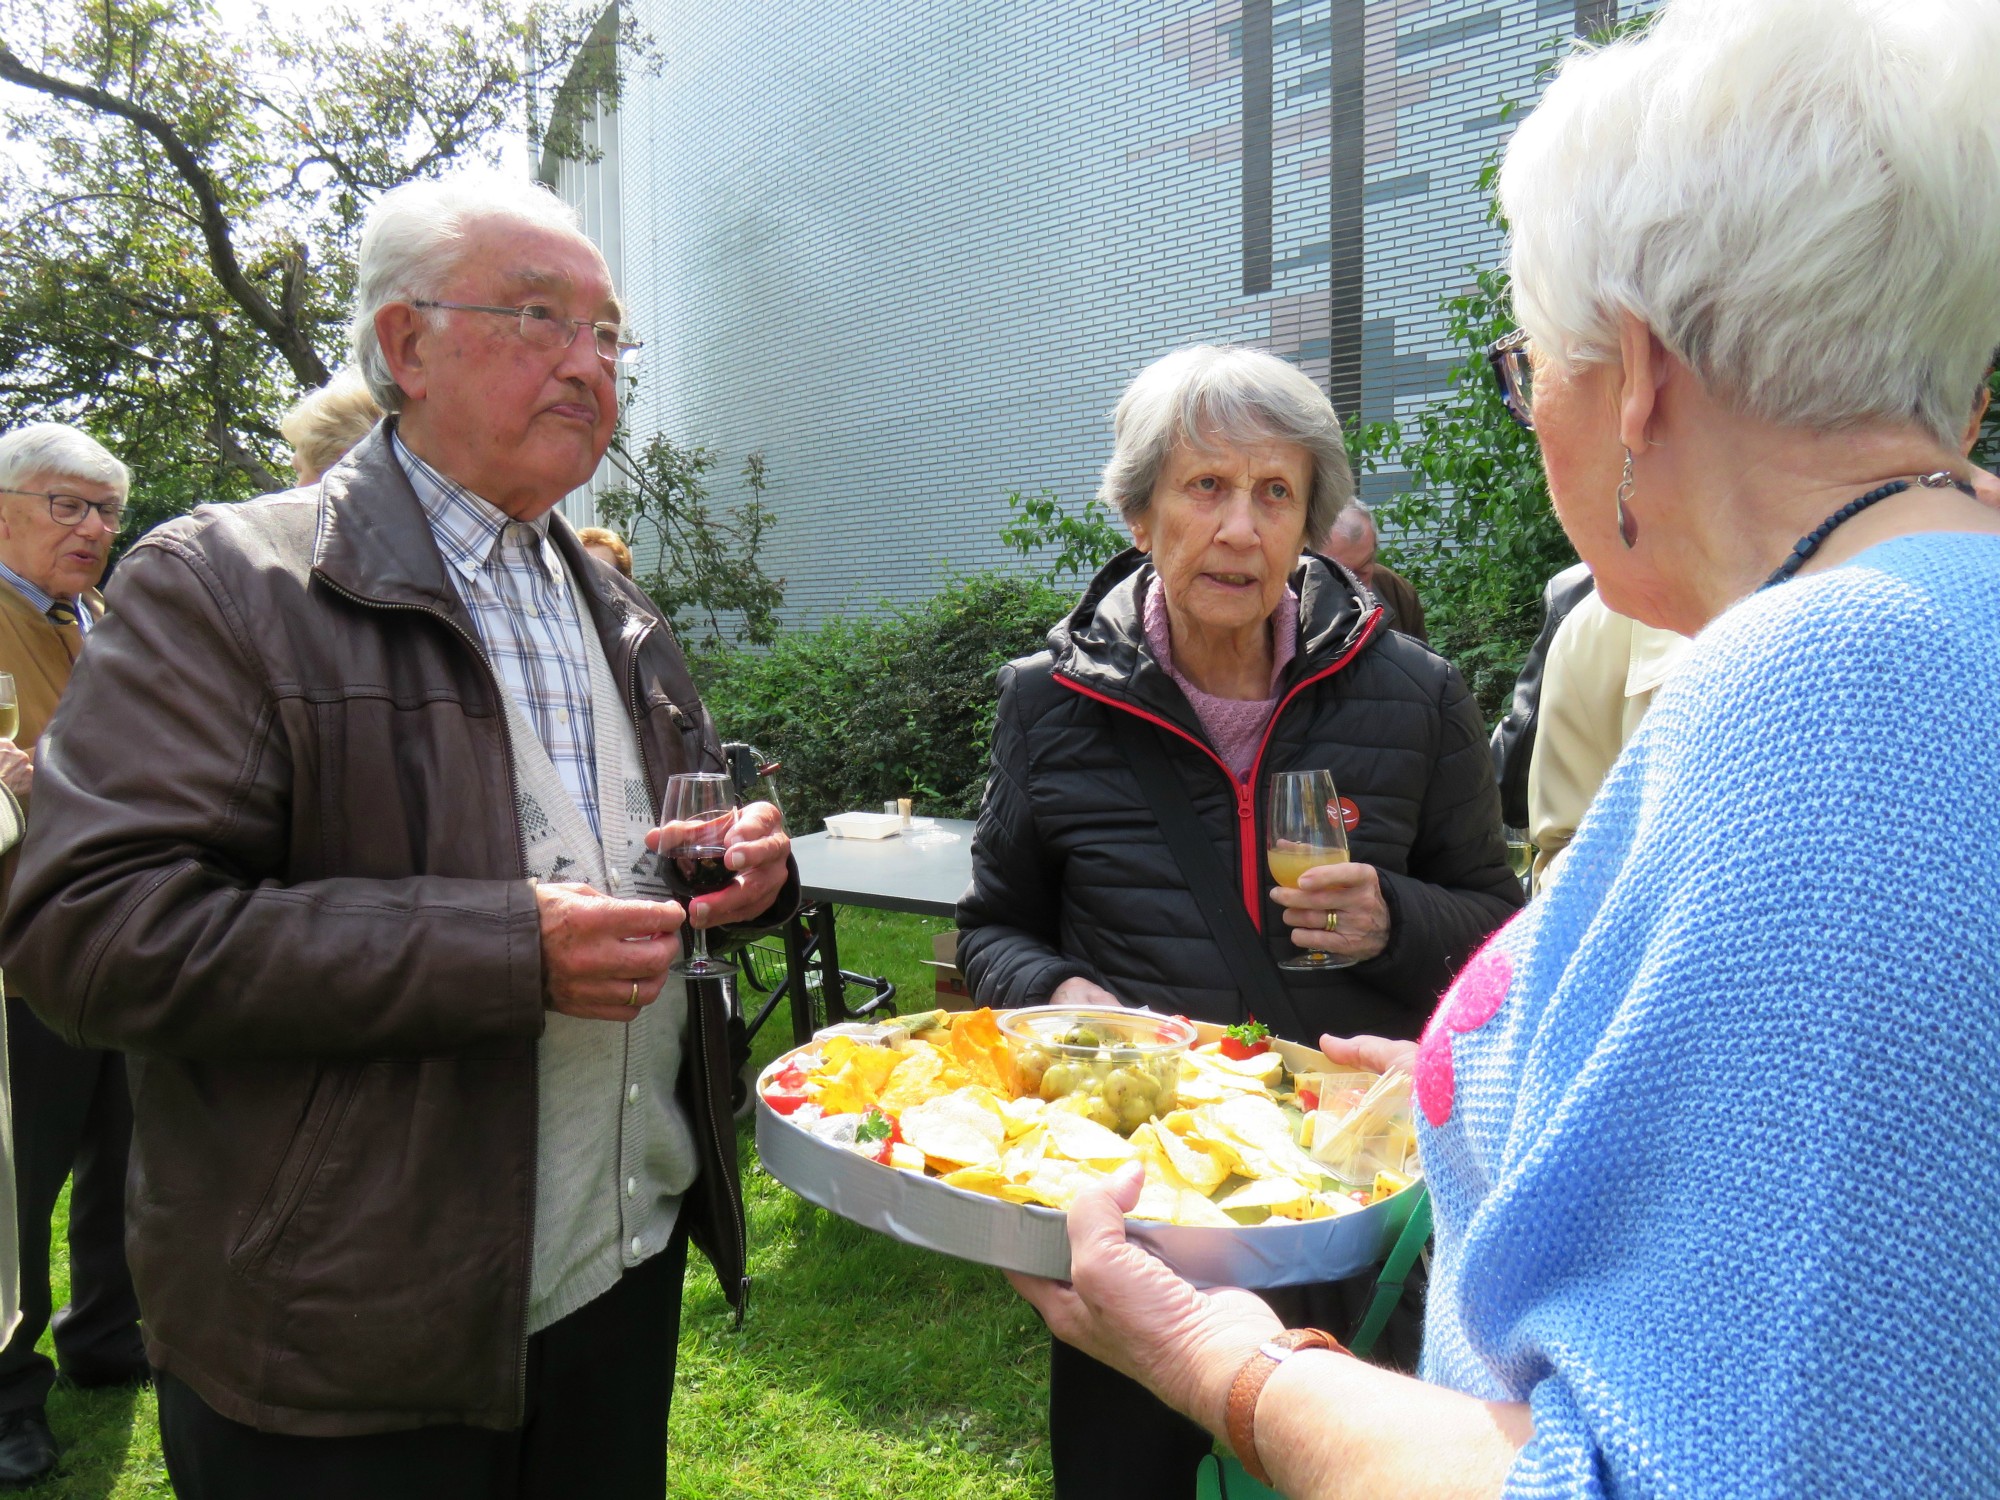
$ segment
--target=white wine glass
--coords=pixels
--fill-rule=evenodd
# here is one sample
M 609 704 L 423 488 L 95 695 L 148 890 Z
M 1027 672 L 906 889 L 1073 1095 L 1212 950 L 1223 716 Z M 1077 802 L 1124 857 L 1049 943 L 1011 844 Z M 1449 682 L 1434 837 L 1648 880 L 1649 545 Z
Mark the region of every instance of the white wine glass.
M 11 674 L 0 671 L 0 739 L 13 741 L 17 739 L 19 728 L 19 717 L 16 684 Z
M 1301 876 L 1312 868 L 1349 862 L 1349 850 L 1337 792 L 1329 770 L 1274 772 L 1268 784 L 1267 825 L 1267 862 L 1275 884 L 1297 890 Z M 1315 950 L 1279 962 L 1279 968 L 1293 971 L 1328 970 L 1349 967 L 1355 960 Z
M 738 815 L 739 800 L 732 778 L 724 773 L 704 772 L 673 775 L 668 782 L 660 816 L 664 833 L 658 855 L 659 871 L 670 892 L 686 907 L 698 896 L 714 894 L 728 887 L 735 877 L 726 865 L 726 838 Z M 706 978 L 735 974 L 735 964 L 708 955 L 706 930 L 695 927 L 691 918 L 684 927 L 683 957 L 672 968 L 690 978 Z

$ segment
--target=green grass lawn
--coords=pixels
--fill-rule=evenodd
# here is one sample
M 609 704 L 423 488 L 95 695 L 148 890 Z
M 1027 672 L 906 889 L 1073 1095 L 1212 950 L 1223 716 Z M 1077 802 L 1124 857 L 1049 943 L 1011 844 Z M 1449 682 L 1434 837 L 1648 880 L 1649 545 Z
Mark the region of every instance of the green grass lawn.
M 757 1169 L 749 1124 L 740 1131 L 754 1283 L 749 1320 L 738 1333 L 705 1260 L 690 1255 L 671 1430 L 668 1494 L 690 1500 L 897 1496 L 901 1500 L 1050 1495 L 1044 1425 L 1047 1333 L 996 1271 L 902 1246 L 806 1205 Z M 27 1494 L 77 1500 L 169 1495 L 151 1392 L 81 1392 L 58 1389 L 49 1405 L 49 1419 L 65 1451 L 54 1477 Z M 838 932 L 843 967 L 895 979 L 900 1009 L 928 1008 L 932 973 L 920 965 L 942 921 L 843 907 Z M 789 1019 L 782 1006 L 757 1042 L 759 1065 L 790 1045 Z M 56 1306 L 67 1298 L 66 1196 L 58 1211 L 54 1273 Z

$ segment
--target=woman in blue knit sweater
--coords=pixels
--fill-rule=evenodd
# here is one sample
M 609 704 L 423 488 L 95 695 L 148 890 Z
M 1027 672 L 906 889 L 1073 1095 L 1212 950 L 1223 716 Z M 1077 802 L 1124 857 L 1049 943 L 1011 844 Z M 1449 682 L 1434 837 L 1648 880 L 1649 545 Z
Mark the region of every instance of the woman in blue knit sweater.
M 1644 38 L 1572 57 L 1509 146 L 1500 181 L 1521 334 L 1497 351 L 1512 407 L 1538 433 L 1558 514 L 1611 608 L 1699 640 L 1608 777 L 1551 885 L 1465 968 L 1410 1058 L 1439 1225 L 1421 1381 L 1314 1348 L 1275 1361 L 1279 1324 L 1249 1293 L 1198 1293 L 1123 1239 L 1134 1180 L 1085 1197 L 1071 1215 L 1074 1284 L 1020 1283 L 1060 1336 L 1143 1380 L 1297 1495 L 2000 1495 L 2000 517 L 1974 501 L 1958 445 L 1965 409 L 2000 337 L 2000 10 L 1995 0 L 1671 0 Z M 1355 1039 L 1329 1053 L 1385 1064 L 1399 1045 Z

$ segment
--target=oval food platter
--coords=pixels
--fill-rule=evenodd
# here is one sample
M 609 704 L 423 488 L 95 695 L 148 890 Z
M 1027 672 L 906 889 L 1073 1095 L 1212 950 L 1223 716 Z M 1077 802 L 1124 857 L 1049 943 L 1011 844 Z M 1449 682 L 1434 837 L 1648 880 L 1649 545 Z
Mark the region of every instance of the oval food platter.
M 759 1079 L 755 1134 L 763 1170 L 802 1198 L 832 1213 L 903 1242 L 975 1262 L 1064 1281 L 1071 1271 L 1065 1212 L 1037 1204 L 1022 1204 L 948 1185 L 933 1177 L 891 1168 L 819 1137 L 771 1108 L 764 1098 L 766 1081 L 809 1047 L 792 1051 L 772 1062 Z M 1364 1272 L 1383 1261 L 1408 1219 L 1418 1193 L 1415 1185 L 1365 1209 L 1326 1219 L 1272 1221 L 1250 1227 L 1223 1228 L 1126 1219 L 1128 1235 L 1198 1287 L 1233 1286 L 1264 1288 L 1334 1280 Z M 1315 1051 L 1278 1041 L 1289 1069 L 1308 1071 L 1327 1066 Z M 1218 1038 L 1222 1028 L 1200 1024 L 1202 1041 Z

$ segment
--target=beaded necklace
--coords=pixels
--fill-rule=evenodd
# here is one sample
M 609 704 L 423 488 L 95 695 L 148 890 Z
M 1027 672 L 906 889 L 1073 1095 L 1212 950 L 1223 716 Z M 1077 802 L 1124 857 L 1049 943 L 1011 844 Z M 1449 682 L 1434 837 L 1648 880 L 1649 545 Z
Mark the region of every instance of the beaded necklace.
M 1852 500 L 1830 515 L 1816 529 L 1800 539 L 1785 560 L 1761 585 L 1759 591 L 1788 580 L 1816 553 L 1829 535 L 1841 525 L 1871 506 L 1909 489 L 1913 481 L 1898 478 Z M 1918 486 L 1937 489 L 1955 487 L 1970 497 L 1976 494 L 1969 484 L 1948 471 L 1940 470 L 1919 477 L 1914 481 Z

